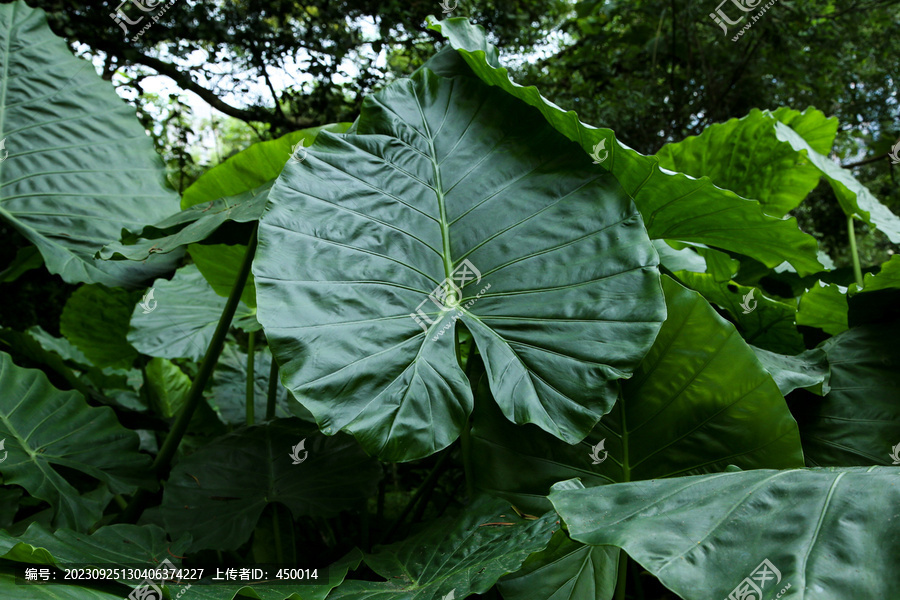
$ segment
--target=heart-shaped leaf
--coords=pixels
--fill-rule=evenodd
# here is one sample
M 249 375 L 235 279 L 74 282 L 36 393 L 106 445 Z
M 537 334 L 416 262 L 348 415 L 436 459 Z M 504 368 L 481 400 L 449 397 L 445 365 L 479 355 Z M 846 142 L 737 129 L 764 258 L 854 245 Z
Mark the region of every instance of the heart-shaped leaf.
M 289 164 L 271 191 L 267 210 L 260 222 L 259 249 L 254 265 L 260 318 L 289 389 L 312 412 L 326 435 L 342 429 L 353 433 L 368 451 L 386 460 L 409 460 L 435 453 L 455 440 L 472 408 L 471 389 L 457 362 L 454 340 L 457 319 L 469 329 L 485 360 L 494 395 L 506 417 L 519 423 L 532 423 L 569 442 L 582 439 L 615 400 L 615 380 L 627 376 L 652 343 L 664 314 L 655 253 L 635 207 L 611 174 L 592 165 L 588 157 L 519 101 L 472 78 L 444 79 L 424 69 L 411 80 L 398 81 L 364 102 L 355 135 L 321 133 L 301 164 Z

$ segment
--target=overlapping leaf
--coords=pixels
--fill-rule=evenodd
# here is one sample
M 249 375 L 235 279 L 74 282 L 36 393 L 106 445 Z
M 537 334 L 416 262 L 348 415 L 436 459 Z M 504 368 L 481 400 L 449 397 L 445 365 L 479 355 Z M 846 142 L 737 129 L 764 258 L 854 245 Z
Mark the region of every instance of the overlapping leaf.
M 165 186 L 165 170 L 144 130 L 135 115 L 134 108 L 118 97 L 110 83 L 101 79 L 90 63 L 72 55 L 63 39 L 51 33 L 43 11 L 30 8 L 23 0 L 0 5 L 0 63 L 4 66 L 0 86 L 0 139 L 5 139 L 9 157 L 0 164 L 0 216 L 39 249 L 50 272 L 60 275 L 67 283 L 88 282 L 131 286 L 171 268 L 178 255 L 141 264 L 116 264 L 95 260 L 94 255 L 103 245 L 118 238 L 122 228 L 138 228 L 159 221 L 178 210 L 178 197 Z
M 519 101 L 472 78 L 443 79 L 425 69 L 366 100 L 354 135 L 321 134 L 301 164 L 289 164 L 270 193 L 268 208 L 260 222 L 259 249 L 254 265 L 260 317 L 289 389 L 314 414 L 323 432 L 350 431 L 372 453 L 389 460 L 409 460 L 436 452 L 456 439 L 472 407 L 471 391 L 455 356 L 454 339 L 457 318 L 470 330 L 485 360 L 494 396 L 509 420 L 534 424 L 569 442 L 582 439 L 615 400 L 615 380 L 628 375 L 652 342 L 664 314 L 654 251 L 636 209 L 615 179 Z M 438 285 L 451 277 L 460 287 L 441 302 L 428 299 Z

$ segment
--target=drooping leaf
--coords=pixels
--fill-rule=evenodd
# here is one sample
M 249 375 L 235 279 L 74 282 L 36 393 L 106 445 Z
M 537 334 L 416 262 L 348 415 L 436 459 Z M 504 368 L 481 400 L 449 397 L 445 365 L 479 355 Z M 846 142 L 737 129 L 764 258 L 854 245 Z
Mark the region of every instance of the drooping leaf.
M 758 200 L 767 215 L 781 217 L 800 204 L 819 182 L 821 173 L 806 158 L 776 136 L 775 124 L 779 122 L 778 113 L 753 109 L 747 116 L 708 126 L 699 136 L 691 136 L 679 142 L 667 144 L 657 152 L 661 167 L 700 178 L 706 176 L 718 187 L 730 190 L 743 197 Z M 809 107 L 804 113 L 781 113 L 796 125 L 818 133 L 829 132 L 832 141 L 838 126 L 836 118 L 827 119 L 821 111 Z
M 164 358 L 187 358 L 198 360 L 203 356 L 212 337 L 227 300 L 216 294 L 194 264 L 179 268 L 171 281 L 160 279 L 153 283 L 154 298 L 143 306 L 139 304 L 134 307 L 127 339 L 137 350 L 146 355 Z M 234 321 L 236 325 L 255 322 L 255 311 L 239 302 Z
M 183 209 L 207 202 L 238 195 L 259 187 L 276 179 L 292 155 L 294 146 L 301 142 L 306 146 L 311 145 L 321 131 L 344 133 L 352 123 L 335 123 L 292 132 L 274 140 L 259 142 L 240 152 L 205 173 L 184 192 L 181 203 Z
M 229 296 L 239 271 L 247 250 L 247 246 L 235 245 L 211 245 L 193 244 L 188 247 L 188 251 L 195 264 L 203 276 L 217 294 L 225 298 Z M 242 301 L 248 308 L 256 309 L 256 291 L 252 273 L 248 278 L 241 296 Z
M 655 255 L 636 209 L 611 174 L 594 166 L 580 148 L 537 119 L 537 113 L 517 100 L 472 78 L 443 79 L 426 70 L 409 80 L 398 81 L 364 102 L 356 135 L 321 133 L 302 164 L 289 164 L 274 186 L 260 226 L 258 252 L 254 265 L 260 317 L 288 388 L 313 413 L 326 435 L 341 429 L 353 433 L 370 453 L 399 462 L 429 455 L 447 446 L 457 437 L 472 407 L 471 391 L 455 356 L 454 343 L 456 319 L 467 326 L 485 359 L 495 397 L 506 417 L 520 423 L 532 422 L 564 440 L 581 440 L 615 401 L 615 380 L 628 375 L 654 338 L 664 313 Z M 456 286 L 441 302 L 428 296 L 451 277 Z
M 75 529 L 88 529 L 99 519 L 104 506 L 98 500 L 82 495 L 55 470 L 54 466 L 77 470 L 105 484 L 115 493 L 132 491 L 138 485 L 152 486 L 148 470 L 150 457 L 138 453 L 138 435 L 120 426 L 110 408 L 90 408 L 78 393 L 73 391 L 63 392 L 53 387 L 41 371 L 17 367 L 7 354 L 0 352 L 0 388 L 3 392 L 3 401 L 0 407 L 0 433 L 9 456 L 0 465 L 0 473 L 5 484 L 22 486 L 33 496 L 46 501 L 54 508 L 54 525 Z
M 734 282 L 718 283 L 711 275 L 686 272 L 677 272 L 677 276 L 685 285 L 699 292 L 709 301 L 722 308 L 731 316 L 743 338 L 750 344 L 775 352 L 786 354 L 800 353 L 805 350 L 803 339 L 795 325 L 795 309 L 792 305 L 770 298 L 758 289 L 741 285 Z
M 866 187 L 854 177 L 851 172 L 822 154 L 816 151 L 794 130 L 782 123 L 775 123 L 776 134 L 780 140 L 787 142 L 798 152 L 807 157 L 812 165 L 816 167 L 830 184 L 845 214 L 855 216 L 884 233 L 895 244 L 900 243 L 900 217 L 892 213 L 885 205 L 878 201 Z
M 473 594 L 487 592 L 502 575 L 517 571 L 529 554 L 543 549 L 549 543 L 553 530 L 558 528 L 556 514 L 549 513 L 536 520 L 526 520 L 515 514 L 506 502 L 482 496 L 456 516 L 442 518 L 417 534 L 365 557 L 368 566 L 387 581 L 367 581 L 347 580 L 333 591 L 327 600 L 364 600 L 389 598 L 393 600 L 445 600 L 449 598 L 463 599 Z
M 142 294 L 138 291 L 129 292 L 118 288 L 108 288 L 100 284 L 81 286 L 71 295 L 64 308 L 60 320 L 60 332 L 82 352 L 97 367 L 114 367 L 124 369 L 130 369 L 139 353 L 128 342 L 127 337 L 130 319 L 136 303 L 140 301 Z
M 588 485 L 722 471 L 731 463 L 745 469 L 802 467 L 803 459 L 797 427 L 777 386 L 732 325 L 720 317 L 699 294 L 685 289 L 667 277 L 662 277 L 669 314 L 653 346 L 630 380 L 623 382 L 619 402 L 582 443 L 570 446 L 531 428 L 520 428 L 484 410 L 477 411 L 473 431 L 473 453 L 480 458 L 473 467 L 476 480 L 480 488 L 502 495 L 530 512 L 547 509 L 546 495 L 554 482 L 578 476 Z
M 811 349 L 795 356 L 778 354 L 756 347 L 751 347 L 762 365 L 772 376 L 782 394 L 786 395 L 797 388 L 814 388 L 816 393 L 820 395 L 829 391 L 828 381 L 830 374 L 826 353 L 820 348 Z
M 791 407 L 798 421 L 807 463 L 812 466 L 856 466 L 900 464 L 892 459 L 892 448 L 900 442 L 900 404 L 897 399 L 900 388 L 900 347 L 897 342 L 900 331 L 900 321 L 852 328 L 826 341 L 821 347 L 827 356 L 830 369 L 829 392 L 824 398 L 808 397 L 793 401 Z
M 763 598 L 773 598 L 790 583 L 791 589 L 783 598 L 839 600 L 850 598 L 893 598 L 900 594 L 900 573 L 894 567 L 894 559 L 900 552 L 900 531 L 892 517 L 900 500 L 900 469 L 888 467 L 834 469 L 754 470 L 555 491 L 549 496 L 574 540 L 593 545 L 613 545 L 621 548 L 680 597 L 686 600 L 725 598 L 755 572 L 754 584 L 762 584 Z M 768 576 L 760 579 L 757 569 L 769 560 L 768 568 Z
M 154 225 L 145 227 L 138 233 L 123 232 L 122 240 L 105 245 L 98 254 L 99 258 L 117 260 L 144 260 L 154 254 L 166 254 L 208 238 L 227 222 L 244 223 L 258 220 L 264 209 L 272 183 L 271 181 L 259 187 L 234 196 L 192 206 Z
M 122 227 L 136 228 L 159 221 L 179 209 L 177 195 L 165 187 L 165 170 L 132 107 L 117 96 L 111 84 L 100 78 L 90 63 L 72 55 L 64 39 L 52 34 L 42 10 L 30 8 L 23 0 L 0 5 L 0 61 L 5 75 L 0 80 L 0 139 L 5 139 L 9 155 L 0 168 L 0 217 L 36 246 L 42 254 L 48 270 L 69 283 L 84 282 L 133 287 L 145 279 L 171 269 L 177 255 L 140 264 L 116 264 L 95 260 L 94 255 L 103 245 L 118 238 Z
M 161 510 L 168 531 L 177 537 L 187 532 L 193 536 L 192 550 L 211 548 L 222 550 L 235 549 L 249 538 L 265 506 L 278 501 L 288 507 L 294 516 L 332 516 L 344 509 L 352 508 L 373 491 L 382 471 L 377 462 L 367 456 L 349 436 L 341 435 L 327 438 L 299 419 L 278 419 L 259 425 L 243 428 L 216 440 L 193 453 L 175 466 L 165 488 Z M 301 450 L 291 451 L 302 443 Z M 292 454 L 301 460 L 298 464 Z
M 796 324 L 819 328 L 831 335 L 835 335 L 847 330 L 848 326 L 847 288 L 834 284 L 829 284 L 819 281 L 801 295 L 796 315 Z
M 429 28 L 441 33 L 466 62 L 475 76 L 536 108 L 551 125 L 590 154 L 603 142 L 606 150 L 596 151 L 600 166 L 612 172 L 635 202 L 642 215 L 651 238 L 696 242 L 750 256 L 772 268 L 787 260 L 804 276 L 822 269 L 816 258 L 816 241 L 799 230 L 793 218 L 782 220 L 764 214 L 759 203 L 715 186 L 708 178 L 697 179 L 661 168 L 658 158 L 641 155 L 618 141 L 611 129 L 594 128 L 579 121 L 574 111 L 566 111 L 545 99 L 534 86 L 521 86 L 510 79 L 506 69 L 500 66 L 496 48 L 487 42 L 483 29 L 462 18 L 452 18 L 431 24 Z
M 499 580 L 498 588 L 505 600 L 612 600 L 617 580 L 617 567 L 620 551 L 612 546 L 589 546 L 573 541 L 563 530 L 555 532 L 547 548 L 528 557 L 520 570 Z

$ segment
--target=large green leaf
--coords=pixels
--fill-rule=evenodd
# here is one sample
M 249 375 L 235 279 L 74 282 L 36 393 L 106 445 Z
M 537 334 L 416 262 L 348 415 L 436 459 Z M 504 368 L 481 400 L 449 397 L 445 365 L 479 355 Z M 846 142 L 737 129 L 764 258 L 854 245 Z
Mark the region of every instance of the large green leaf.
M 812 148 L 795 130 L 780 122 L 775 124 L 776 134 L 780 140 L 787 142 L 798 152 L 808 158 L 811 164 L 818 168 L 831 186 L 845 214 L 855 216 L 883 232 L 895 244 L 900 243 L 900 217 L 892 213 L 887 207 L 877 200 L 865 186 L 852 176 L 850 171 Z
M 181 205 L 184 210 L 195 205 L 245 193 L 261 186 L 277 178 L 287 162 L 291 159 L 295 145 L 302 142 L 305 146 L 311 145 L 321 131 L 344 133 L 352 123 L 335 123 L 292 132 L 274 140 L 257 143 L 229 158 L 221 164 L 207 171 L 184 192 Z
M 137 350 L 146 355 L 165 358 L 187 358 L 198 360 L 203 356 L 212 337 L 227 300 L 216 294 L 194 264 L 179 268 L 171 280 L 160 279 L 155 281 L 152 288 L 154 295 L 152 301 L 148 295 L 143 307 L 140 303 L 134 307 L 127 339 Z M 235 324 L 250 327 L 255 321 L 254 310 L 239 302 L 235 316 Z
M 547 548 L 528 557 L 521 569 L 505 577 L 498 582 L 498 588 L 505 600 L 611 600 L 616 587 L 619 550 L 611 546 L 588 546 L 572 540 L 563 530 L 555 532 Z
M 621 398 L 612 412 L 603 418 L 584 442 L 570 446 L 531 428 L 523 430 L 486 411 L 477 412 L 474 429 L 475 477 L 481 488 L 502 494 L 531 512 L 547 509 L 545 496 L 554 482 L 578 476 L 591 485 L 722 471 L 732 463 L 746 469 L 795 467 L 804 465 L 797 427 L 777 386 L 732 325 L 717 315 L 701 296 L 663 276 L 663 283 L 669 315 L 655 343 L 630 380 L 622 383 Z
M 887 467 L 837 469 L 756 470 L 554 491 L 550 498 L 574 539 L 591 545 L 617 545 L 684 600 L 705 600 L 725 598 L 768 561 L 780 575 L 767 577 L 762 586 L 763 598 L 774 598 L 790 583 L 790 590 L 781 597 L 802 600 L 846 600 L 850 598 L 900 598 L 900 572 L 894 566 L 900 551 L 900 530 L 893 516 L 900 501 L 900 469 Z
M 888 289 L 896 289 L 900 288 L 900 255 L 894 254 L 887 262 L 882 264 L 878 273 L 866 273 L 864 277 L 864 285 L 863 289 L 866 293 Z M 855 283 L 850 293 L 857 293 L 860 291 Z
M 39 249 L 50 272 L 58 274 L 68 283 L 87 282 L 133 286 L 147 278 L 170 269 L 177 255 L 140 264 L 113 264 L 94 259 L 94 254 L 105 244 L 118 238 L 123 227 L 137 228 L 158 221 L 178 210 L 178 197 L 164 185 L 165 171 L 132 107 L 117 96 L 111 84 L 101 79 L 90 63 L 71 55 L 65 40 L 51 33 L 43 11 L 30 8 L 23 0 L 0 5 L 0 139 L 5 139 L 9 157 L 0 164 L 0 216 Z
M 698 136 L 691 136 L 682 141 L 665 145 L 657 153 L 661 167 L 700 178 L 706 175 L 716 186 L 730 190 L 744 197 L 758 200 L 767 214 L 780 217 L 800 204 L 819 182 L 820 171 L 788 144 L 778 139 L 774 128 L 780 114 L 791 118 L 792 123 L 808 132 L 829 132 L 832 141 L 838 125 L 836 118 L 827 119 L 821 111 L 811 108 L 803 113 L 790 112 L 776 113 L 754 109 L 745 117 L 709 126 Z M 829 140 L 825 153 L 830 150 L 831 144 Z
M 900 321 L 853 328 L 826 341 L 821 347 L 826 354 L 830 369 L 829 392 L 824 398 L 808 397 L 794 401 L 791 406 L 799 425 L 807 463 L 813 466 L 859 466 L 900 464 L 892 459 L 893 447 L 900 443 L 900 403 L 897 398 L 900 387 Z
M 98 367 L 113 367 L 129 369 L 138 355 L 137 351 L 127 342 L 127 336 L 131 315 L 135 305 L 142 299 L 139 291 L 130 292 L 116 288 L 108 288 L 100 284 L 81 286 L 71 295 L 64 308 L 60 320 L 60 332 Z
M 79 471 L 105 484 L 114 492 L 128 492 L 138 485 L 152 485 L 148 470 L 150 457 L 138 453 L 138 435 L 120 425 L 110 408 L 90 408 L 78 393 L 73 391 L 63 392 L 53 387 L 41 371 L 19 368 L 7 354 L 0 352 L 0 388 L 3 392 L 3 402 L 0 406 L 0 438 L 4 439 L 8 458 L 0 464 L 0 473 L 5 484 L 22 486 L 34 497 L 47 501 L 54 510 L 54 525 L 82 530 L 90 527 L 99 519 L 104 506 L 100 501 L 81 494 L 53 468 L 62 467 Z
M 768 297 L 758 289 L 740 285 L 732 281 L 718 283 L 712 275 L 678 271 L 677 276 L 686 286 L 699 292 L 710 302 L 720 307 L 729 314 L 744 339 L 749 343 L 767 350 L 784 354 L 795 354 L 805 350 L 803 339 L 795 325 L 795 306 Z
M 553 530 L 558 528 L 556 515 L 551 512 L 537 520 L 526 520 L 517 516 L 506 502 L 482 496 L 456 516 L 441 519 L 415 535 L 365 557 L 368 566 L 387 581 L 345 581 L 329 595 L 328 600 L 384 600 L 432 600 L 461 599 L 489 590 L 500 577 L 517 570 L 529 554 L 543 549 L 549 543 Z
M 521 86 L 510 79 L 506 69 L 500 66 L 496 48 L 487 42 L 483 29 L 462 18 L 452 18 L 432 24 L 430 28 L 441 33 L 465 61 L 476 76 L 487 83 L 499 87 L 513 96 L 538 109 L 545 120 L 588 153 L 596 152 L 601 166 L 614 174 L 640 210 L 651 238 L 697 242 L 750 256 L 772 268 L 787 260 L 804 276 L 822 270 L 816 256 L 816 241 L 799 230 L 793 218 L 782 220 L 764 214 L 759 203 L 718 187 L 705 177 L 697 179 L 661 168 L 658 158 L 641 155 L 617 140 L 612 130 L 592 127 L 580 122 L 574 111 L 566 111 L 545 99 L 534 86 Z
M 654 338 L 665 313 L 654 252 L 636 209 L 612 175 L 592 165 L 588 156 L 545 123 L 525 104 L 472 78 L 444 79 L 424 69 L 410 80 L 398 81 L 364 102 L 356 135 L 322 133 L 301 164 L 289 164 L 274 186 L 259 230 L 259 250 L 254 264 L 260 317 L 289 389 L 313 413 L 326 435 L 342 429 L 353 433 L 368 451 L 386 460 L 409 460 L 436 452 L 456 439 L 472 407 L 472 393 L 455 356 L 454 331 L 457 319 L 470 330 L 485 360 L 495 398 L 509 420 L 536 425 L 569 442 L 581 440 L 614 402 L 617 378 L 627 377 Z M 458 285 L 440 305 L 428 295 L 450 277 Z
M 381 473 L 379 464 L 367 456 L 352 439 L 344 435 L 325 437 L 300 419 L 279 419 L 238 430 L 203 447 L 183 460 L 174 468 L 165 488 L 161 510 L 168 531 L 177 536 L 189 532 L 193 537 L 193 550 L 212 548 L 220 550 L 236 549 L 250 537 L 266 504 L 278 502 L 290 508 L 294 516 L 332 516 L 357 504 L 374 490 Z M 291 457 L 292 449 L 303 440 L 303 448 L 295 453 L 302 460 L 297 465 Z
M 165 418 L 171 418 L 180 412 L 187 400 L 192 383 L 190 378 L 176 365 L 169 360 L 157 357 L 149 360 L 145 367 L 146 379 L 148 384 L 151 407 L 156 413 Z

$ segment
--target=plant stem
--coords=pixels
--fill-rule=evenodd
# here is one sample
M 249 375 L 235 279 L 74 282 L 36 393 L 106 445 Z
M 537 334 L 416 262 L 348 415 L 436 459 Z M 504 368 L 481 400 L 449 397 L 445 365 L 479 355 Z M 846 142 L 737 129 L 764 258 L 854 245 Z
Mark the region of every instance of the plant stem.
M 162 479 L 168 472 L 178 446 L 187 430 L 191 418 L 202 400 L 203 392 L 217 362 L 250 271 L 256 248 L 257 226 L 255 224 L 244 259 L 214 333 L 188 394 L 187 400 L 162 445 L 151 467 L 158 479 Z M 117 521 L 135 522 L 140 515 L 149 496 L 145 489 L 139 489 Z
M 472 467 L 471 436 L 472 419 L 470 415 L 467 419 L 461 432 L 460 439 L 462 456 L 466 487 L 467 496 L 469 500 L 473 500 L 475 492 L 474 479 Z M 473 370 L 473 366 L 475 362 L 476 347 L 474 335 L 470 342 L 465 368 L 465 376 L 472 389 L 473 399 L 476 395 L 476 385 L 472 378 Z M 459 355 L 459 342 L 457 337 L 457 352 Z
M 400 515 L 382 539 L 382 543 L 389 541 L 392 536 L 400 526 L 424 493 L 436 483 L 438 476 L 442 473 L 444 464 L 451 453 L 451 449 L 447 449 L 441 455 L 424 481 L 404 508 Z
M 854 220 L 852 215 L 847 216 L 848 230 L 848 235 L 850 247 L 850 251 L 853 264 L 854 273 L 857 285 L 861 288 L 863 287 L 863 280 L 857 246 L 854 227 Z
M 278 380 L 278 365 L 273 355 L 272 354 L 268 385 L 267 403 L 266 412 L 266 420 L 271 419 L 275 417 Z
M 247 379 L 246 382 L 246 425 L 254 425 L 255 415 L 255 400 L 254 396 L 255 384 L 254 366 L 255 356 L 255 331 L 251 331 L 248 335 Z
M 279 567 L 285 566 L 284 559 L 284 554 L 281 536 L 281 532 L 279 516 L 279 504 L 274 502 L 272 506 L 273 510 L 273 528 L 276 557 Z
M 615 591 L 614 600 L 625 600 L 625 596 L 627 580 L 627 575 L 628 557 L 625 551 L 620 549 L 620 555 L 618 564 L 616 589 Z

